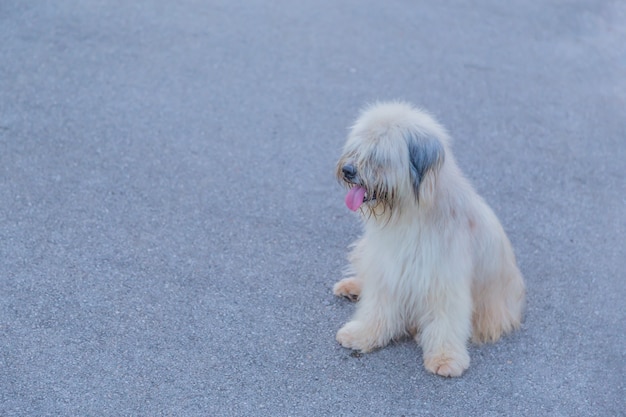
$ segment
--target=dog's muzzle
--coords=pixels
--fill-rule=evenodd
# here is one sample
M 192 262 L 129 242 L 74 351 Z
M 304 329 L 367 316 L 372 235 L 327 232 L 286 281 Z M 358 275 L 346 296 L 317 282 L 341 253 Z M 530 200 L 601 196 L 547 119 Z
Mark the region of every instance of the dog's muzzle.
M 356 177 L 357 172 L 355 167 L 351 164 L 347 164 L 342 167 L 342 171 L 344 178 L 347 182 L 353 183 Z
M 350 189 L 346 198 L 346 204 L 351 210 L 355 211 L 363 204 L 377 199 L 376 192 L 372 192 L 368 191 L 367 187 L 363 185 L 358 175 L 356 167 L 352 163 L 347 163 L 341 167 L 343 179 L 350 187 Z

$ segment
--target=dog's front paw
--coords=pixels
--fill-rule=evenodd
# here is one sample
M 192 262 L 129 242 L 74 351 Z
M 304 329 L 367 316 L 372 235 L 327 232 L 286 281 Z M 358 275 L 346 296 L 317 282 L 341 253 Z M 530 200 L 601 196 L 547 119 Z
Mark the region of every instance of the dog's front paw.
M 361 281 L 358 279 L 353 277 L 351 278 L 345 278 L 341 280 L 334 285 L 333 290 L 334 295 L 347 298 L 352 301 L 357 301 L 360 295 L 361 291 Z
M 449 354 L 443 354 L 432 356 L 424 357 L 424 366 L 429 372 L 446 377 L 456 377 L 461 376 L 464 371 L 469 367 L 470 359 L 466 351 L 462 353 Z
M 369 333 L 366 328 L 362 323 L 356 321 L 352 321 L 347 323 L 337 332 L 336 339 L 343 347 L 359 351 L 364 353 L 368 352 L 377 347 L 373 341 L 373 337 Z

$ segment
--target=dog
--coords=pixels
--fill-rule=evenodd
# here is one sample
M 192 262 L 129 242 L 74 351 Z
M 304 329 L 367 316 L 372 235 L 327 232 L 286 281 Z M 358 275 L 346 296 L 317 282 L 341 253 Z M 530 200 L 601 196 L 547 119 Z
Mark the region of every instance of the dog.
M 460 376 L 471 364 L 466 344 L 470 338 L 476 343 L 493 342 L 520 326 L 525 296 L 525 286 L 511 244 L 494 212 L 475 191 L 458 167 L 451 150 L 449 134 L 429 113 L 403 102 L 383 102 L 366 108 L 352 127 L 337 166 L 336 177 L 349 189 L 345 203 L 351 210 L 360 212 L 364 230 L 362 236 L 353 244 L 345 277 L 333 286 L 334 295 L 358 300 L 354 317 L 337 332 L 336 339 L 342 346 L 365 353 L 404 336 L 412 335 L 422 348 L 424 366 L 429 372 L 446 377 Z

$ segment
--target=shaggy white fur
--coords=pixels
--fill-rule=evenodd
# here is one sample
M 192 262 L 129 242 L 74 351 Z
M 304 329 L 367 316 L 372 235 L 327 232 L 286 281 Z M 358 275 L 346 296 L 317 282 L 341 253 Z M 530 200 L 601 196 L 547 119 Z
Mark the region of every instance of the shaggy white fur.
M 337 340 L 345 347 L 365 352 L 384 346 L 393 339 L 409 334 L 413 335 L 423 349 L 424 365 L 428 371 L 444 376 L 459 376 L 468 368 L 470 361 L 466 345 L 471 335 L 475 342 L 497 341 L 501 335 L 519 327 L 524 303 L 525 288 L 511 245 L 496 216 L 461 173 L 453 157 L 445 129 L 426 112 L 401 102 L 376 104 L 365 110 L 352 128 L 337 167 L 337 177 L 350 188 L 351 198 L 364 196 L 350 208 L 360 211 L 364 226 L 364 235 L 353 245 L 347 277 L 335 285 L 334 294 L 358 300 L 354 317 L 337 332 Z

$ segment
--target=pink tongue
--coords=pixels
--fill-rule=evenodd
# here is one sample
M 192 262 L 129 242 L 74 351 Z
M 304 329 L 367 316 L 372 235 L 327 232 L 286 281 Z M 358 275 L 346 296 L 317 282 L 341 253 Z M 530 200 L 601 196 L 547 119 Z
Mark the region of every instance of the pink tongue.
M 365 192 L 366 194 L 366 189 L 362 187 L 358 186 L 354 186 L 354 187 L 350 189 L 347 195 L 346 194 L 345 202 L 347 206 L 350 210 L 354 211 L 358 210 L 363 203 Z

